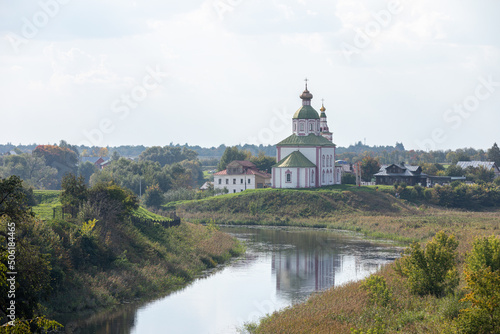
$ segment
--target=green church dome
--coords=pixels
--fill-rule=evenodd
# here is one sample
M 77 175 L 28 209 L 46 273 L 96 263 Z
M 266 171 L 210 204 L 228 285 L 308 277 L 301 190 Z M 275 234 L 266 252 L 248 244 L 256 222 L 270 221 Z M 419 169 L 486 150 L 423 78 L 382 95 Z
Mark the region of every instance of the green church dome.
M 318 112 L 311 106 L 309 105 L 304 105 L 298 110 L 297 110 L 293 116 L 293 119 L 320 119 Z

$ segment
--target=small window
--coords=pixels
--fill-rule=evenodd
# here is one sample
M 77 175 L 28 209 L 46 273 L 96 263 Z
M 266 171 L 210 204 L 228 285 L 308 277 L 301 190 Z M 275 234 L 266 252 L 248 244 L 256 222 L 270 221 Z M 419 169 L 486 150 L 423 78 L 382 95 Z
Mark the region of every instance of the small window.
M 286 182 L 289 183 L 291 182 L 291 173 L 287 173 L 286 176 Z
M 218 184 L 221 184 L 222 183 L 222 179 L 219 179 L 218 182 Z
M 236 189 L 233 189 L 233 193 L 236 193 Z
M 229 184 L 229 179 L 226 179 L 226 184 Z
M 244 178 L 240 179 L 240 184 L 243 184 L 244 183 L 244 179 L 242 179 Z
M 314 124 L 310 123 L 309 129 L 312 133 L 313 129 L 313 125 Z
M 251 183 L 251 179 L 246 180 L 249 181 L 246 183 L 250 184 Z
M 297 129 L 297 124 L 295 123 L 294 122 L 293 129 L 295 133 Z
M 304 123 L 301 123 L 300 126 L 300 131 L 304 131 Z
M 234 178 L 233 180 L 233 184 L 236 184 L 236 179 Z

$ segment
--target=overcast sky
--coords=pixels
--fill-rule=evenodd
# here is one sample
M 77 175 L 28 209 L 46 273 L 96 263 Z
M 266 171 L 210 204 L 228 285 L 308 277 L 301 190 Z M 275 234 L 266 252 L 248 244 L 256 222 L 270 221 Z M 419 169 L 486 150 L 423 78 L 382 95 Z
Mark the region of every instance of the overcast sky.
M 291 134 L 291 116 L 301 105 L 300 96 L 307 76 L 315 109 L 319 110 L 323 98 L 335 144 L 343 146 L 366 140 L 367 145 L 392 145 L 402 141 L 407 149 L 453 149 L 463 147 L 487 148 L 500 140 L 500 1 L 450 1 L 260 0 L 141 0 L 51 0 L 25 1 L 5 0 L 0 3 L 0 102 L 1 120 L 0 143 L 54 143 L 64 139 L 73 144 L 118 145 L 165 145 L 175 143 L 208 146 L 243 144 L 274 144 Z

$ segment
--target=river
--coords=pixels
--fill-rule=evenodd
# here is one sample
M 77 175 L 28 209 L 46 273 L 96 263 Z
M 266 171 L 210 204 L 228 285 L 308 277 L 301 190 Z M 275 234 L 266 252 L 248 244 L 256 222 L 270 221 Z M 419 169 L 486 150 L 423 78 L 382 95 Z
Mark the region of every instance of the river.
M 66 324 L 66 333 L 96 334 L 113 333 L 150 334 L 148 333 L 214 334 L 237 333 L 246 322 L 254 322 L 267 314 L 304 300 L 313 293 L 349 282 L 359 280 L 378 270 L 382 265 L 390 262 L 399 256 L 400 249 L 390 244 L 365 239 L 352 233 L 317 229 L 277 228 L 259 227 L 223 227 L 222 230 L 233 235 L 247 244 L 246 254 L 215 270 L 208 272 L 183 289 L 158 299 L 144 303 L 124 305 L 117 310 L 79 319 Z

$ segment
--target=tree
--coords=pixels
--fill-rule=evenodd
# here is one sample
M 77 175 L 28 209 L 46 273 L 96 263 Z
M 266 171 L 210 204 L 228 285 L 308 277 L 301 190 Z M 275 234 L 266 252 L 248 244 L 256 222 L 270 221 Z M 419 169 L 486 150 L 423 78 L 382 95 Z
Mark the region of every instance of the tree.
M 218 171 L 224 170 L 229 163 L 236 160 L 245 160 L 251 156 L 249 152 L 243 150 L 241 151 L 235 146 L 231 147 L 228 147 L 224 152 L 219 163 L 218 167 Z
M 259 170 L 268 172 L 269 173 L 271 172 L 272 166 L 276 164 L 276 159 L 273 157 L 267 156 L 263 153 L 265 152 L 260 151 L 257 157 L 251 157 L 250 160 L 253 164 L 254 163 Z
M 471 303 L 471 307 L 464 309 L 458 320 L 458 324 L 459 328 L 462 333 L 500 333 L 500 239 L 493 235 L 492 236 L 483 238 L 477 238 L 474 242 L 473 247 L 466 259 L 465 276 L 466 281 L 469 292 L 463 300 Z
M 75 152 L 67 148 L 53 145 L 40 145 L 35 148 L 32 154 L 36 157 L 44 157 L 47 165 L 57 169 L 59 173 L 60 177 L 69 172 L 72 173 L 76 173 L 76 166 L 78 162 L 78 158 Z
M 153 185 L 148 187 L 147 188 L 144 195 L 144 202 L 146 206 L 150 207 L 154 207 L 158 208 L 159 207 L 164 203 L 164 199 L 163 194 L 160 189 L 157 183 Z
M 343 173 L 341 179 L 341 184 L 356 184 L 356 176 L 352 173 Z
M 62 178 L 62 182 L 61 203 L 66 207 L 70 207 L 76 213 L 80 205 L 87 199 L 88 191 L 84 178 L 81 176 L 77 178 L 74 174 L 67 174 Z
M 111 159 L 112 161 L 116 161 L 120 159 L 120 155 L 118 151 L 113 151 L 112 156 L 111 154 Z
M 17 175 L 27 183 L 30 185 L 39 189 L 49 189 L 54 188 L 57 183 L 57 170 L 46 165 L 44 157 L 39 157 L 28 154 L 25 154 L 8 156 L 4 158 L 4 162 L 3 167 L 0 167 L 0 175 L 7 177 L 13 175 Z
M 373 175 L 380 171 L 380 165 L 377 159 L 374 158 L 370 156 L 367 156 L 362 159 L 361 164 L 361 171 L 362 179 L 367 182 L 370 182 L 373 177 Z
M 445 172 L 447 176 L 459 177 L 464 175 L 464 170 L 459 166 L 455 164 L 456 165 L 451 165 L 447 168 Z
M 143 161 L 145 160 L 149 161 L 158 162 L 162 166 L 169 165 L 180 162 L 184 160 L 197 160 L 197 154 L 195 151 L 185 148 L 165 146 L 166 147 L 154 146 L 147 149 L 139 155 L 139 160 Z
M 15 294 L 15 307 L 16 319 L 23 321 L 23 324 L 15 323 L 21 328 L 25 328 L 27 333 L 31 331 L 38 332 L 40 326 L 44 326 L 53 322 L 37 317 L 40 310 L 40 301 L 48 296 L 51 288 L 51 266 L 47 259 L 47 254 L 40 253 L 39 246 L 32 241 L 40 234 L 35 229 L 41 225 L 36 223 L 30 211 L 23 187 L 22 180 L 16 176 L 12 176 L 6 179 L 0 179 L 0 278 L 0 318 L 5 319 L 8 313 L 6 305 L 10 305 L 9 288 L 6 278 L 8 272 L 13 271 L 17 272 L 15 279 L 17 288 Z M 8 249 L 6 245 L 15 243 L 15 264 L 7 262 L 8 256 L 12 254 L 12 249 Z M 22 319 L 35 319 L 40 320 L 38 326 L 35 322 L 29 323 Z M 9 235 L 11 228 L 15 228 L 15 236 Z M 8 330 L 9 328 L 1 327 Z
M 496 163 L 496 164 L 500 169 L 500 149 L 497 144 L 498 143 L 494 143 L 493 145 L 488 151 L 487 156 L 488 154 L 488 160 Z
M 442 296 L 452 291 L 458 286 L 459 280 L 456 264 L 457 258 L 456 250 L 458 246 L 458 243 L 453 236 L 448 236 L 441 230 L 423 249 L 419 243 L 414 243 L 404 251 L 404 256 L 397 261 L 397 271 L 403 276 L 408 278 L 408 284 L 411 291 L 416 294 L 421 295 L 425 295 L 429 294 L 437 296 Z
M 75 153 L 78 158 L 79 155 L 79 151 L 77 146 L 75 145 L 68 144 L 65 140 L 61 140 L 59 146 L 60 147 L 69 149 Z
M 82 176 L 84 180 L 87 185 L 88 185 L 90 181 L 90 177 L 99 170 L 94 164 L 88 161 L 85 162 L 81 163 L 80 163 L 78 167 L 78 176 Z

